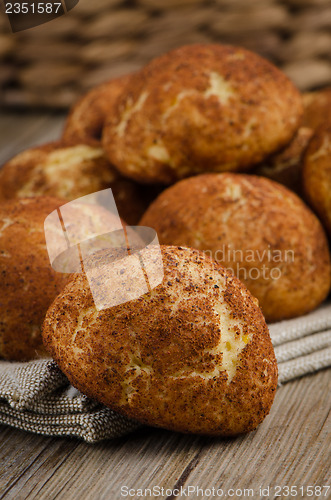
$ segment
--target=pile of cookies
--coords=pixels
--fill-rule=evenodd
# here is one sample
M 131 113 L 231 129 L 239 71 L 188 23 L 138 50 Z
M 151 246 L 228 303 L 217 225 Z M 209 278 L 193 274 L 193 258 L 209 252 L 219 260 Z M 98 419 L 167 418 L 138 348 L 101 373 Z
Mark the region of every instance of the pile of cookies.
M 211 44 L 184 46 L 153 60 L 138 72 L 100 85 L 81 98 L 70 110 L 60 141 L 26 150 L 7 162 L 0 171 L 0 270 L 4 285 L 0 291 L 0 303 L 5 312 L 0 318 L 0 355 L 8 359 L 28 359 L 43 354 L 40 329 L 44 318 L 44 340 L 49 352 L 76 387 L 120 412 L 150 424 L 183 431 L 229 435 L 254 429 L 270 410 L 277 382 L 277 367 L 265 321 L 272 322 L 305 314 L 317 307 L 329 295 L 331 280 L 329 241 L 331 231 L 331 88 L 302 96 L 288 78 L 272 64 L 252 52 L 238 47 Z M 162 285 L 139 298 L 106 311 L 96 312 L 85 276 L 59 277 L 48 265 L 42 223 L 50 211 L 69 200 L 111 187 L 121 217 L 127 224 L 154 227 L 162 247 L 165 276 Z M 24 330 L 24 341 L 10 340 Z M 99 258 L 107 260 L 107 251 Z

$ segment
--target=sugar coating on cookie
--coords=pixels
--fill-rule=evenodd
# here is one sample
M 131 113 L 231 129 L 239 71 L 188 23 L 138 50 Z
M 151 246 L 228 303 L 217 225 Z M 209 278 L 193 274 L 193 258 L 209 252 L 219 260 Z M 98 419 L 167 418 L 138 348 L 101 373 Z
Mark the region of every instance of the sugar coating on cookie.
M 315 130 L 325 123 L 330 121 L 331 111 L 331 87 L 327 87 L 313 92 L 307 92 L 303 94 L 304 115 L 303 116 L 303 126 L 309 127 Z
M 304 192 L 308 201 L 312 207 L 320 217 L 328 233 L 331 238 L 331 121 L 319 127 L 310 143 L 305 155 L 303 173 L 303 182 Z
M 26 360 L 45 355 L 41 337 L 41 326 L 48 307 L 68 281 L 67 275 L 55 272 L 51 266 L 48 258 L 44 233 L 44 220 L 48 214 L 63 204 L 64 200 L 48 197 L 41 197 L 7 201 L 0 203 L 0 274 L 1 278 L 0 295 L 1 314 L 0 319 L 0 357 L 13 360 Z
M 112 163 L 126 175 L 144 182 L 159 182 L 170 183 L 190 175 L 212 171 L 240 171 L 248 169 L 288 143 L 298 128 L 302 113 L 302 100 L 298 91 L 283 73 L 270 63 L 254 53 L 241 48 L 211 44 L 184 46 L 155 59 L 132 78 L 117 103 L 116 113 L 106 121 L 103 133 L 103 144 Z

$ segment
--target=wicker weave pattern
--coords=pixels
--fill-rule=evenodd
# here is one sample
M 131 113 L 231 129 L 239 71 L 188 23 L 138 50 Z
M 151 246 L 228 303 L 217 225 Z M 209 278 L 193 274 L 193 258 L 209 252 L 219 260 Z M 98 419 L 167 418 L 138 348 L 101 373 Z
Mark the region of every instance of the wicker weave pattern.
M 305 90 L 331 84 L 331 0 L 130 0 L 82 0 L 69 14 L 44 25 L 14 35 L 9 32 L 9 24 L 4 14 L 0 13 L 0 103 L 9 106 L 42 106 L 58 108 L 66 108 L 84 91 L 103 81 L 138 69 L 152 58 L 178 46 L 190 43 L 219 42 L 240 45 L 257 52 L 271 60 L 284 70 L 300 89 Z

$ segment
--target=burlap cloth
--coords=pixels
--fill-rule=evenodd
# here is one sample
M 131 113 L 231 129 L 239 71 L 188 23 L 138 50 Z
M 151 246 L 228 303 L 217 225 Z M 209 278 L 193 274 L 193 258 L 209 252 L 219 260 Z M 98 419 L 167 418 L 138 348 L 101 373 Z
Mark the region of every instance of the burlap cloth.
M 0 361 L 0 423 L 7 424 L 17 428 L 51 436 L 73 436 L 81 438 L 87 442 L 92 443 L 108 438 L 114 438 L 128 433 L 139 427 L 139 423 L 119 415 L 113 411 L 83 395 L 73 388 L 54 362 L 46 359 L 24 363 L 15 363 Z M 310 314 L 296 319 L 281 322 L 270 325 L 270 330 L 279 366 L 279 384 L 316 371 L 331 366 L 331 303 L 329 302 Z

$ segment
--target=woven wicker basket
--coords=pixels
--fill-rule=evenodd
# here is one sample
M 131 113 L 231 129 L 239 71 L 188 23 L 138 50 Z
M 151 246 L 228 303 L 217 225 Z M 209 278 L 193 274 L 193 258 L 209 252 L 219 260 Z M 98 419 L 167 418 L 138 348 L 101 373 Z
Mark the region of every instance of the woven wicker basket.
M 66 15 L 38 27 L 14 34 L 10 32 L 8 19 L 0 12 L 0 104 L 10 107 L 16 106 L 66 108 L 83 92 L 104 80 L 137 70 L 152 58 L 173 48 L 190 43 L 216 42 L 240 45 L 257 52 L 274 62 L 285 71 L 301 90 L 316 88 L 331 84 L 331 4 L 328 0 L 132 0 L 80 0 L 77 6 Z

